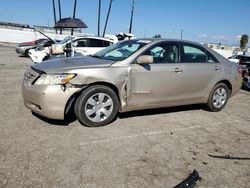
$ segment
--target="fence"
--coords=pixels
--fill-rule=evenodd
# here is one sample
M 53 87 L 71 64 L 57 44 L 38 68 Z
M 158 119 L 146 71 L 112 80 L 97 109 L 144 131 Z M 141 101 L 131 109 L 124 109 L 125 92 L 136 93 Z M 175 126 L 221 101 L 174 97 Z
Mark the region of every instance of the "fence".
M 20 43 L 22 42 L 35 40 L 41 38 L 46 38 L 38 32 L 37 33 L 34 29 L 22 28 L 24 29 L 6 28 L 0 28 L 0 42 L 11 43 Z M 69 35 L 64 34 L 48 33 L 44 33 L 47 35 L 52 38 L 57 40 L 61 40 L 67 36 Z

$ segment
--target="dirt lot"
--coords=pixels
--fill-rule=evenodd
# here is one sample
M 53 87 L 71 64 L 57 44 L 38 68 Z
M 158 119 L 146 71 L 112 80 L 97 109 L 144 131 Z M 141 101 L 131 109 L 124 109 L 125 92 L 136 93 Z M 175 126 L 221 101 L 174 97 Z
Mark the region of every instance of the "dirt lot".
M 89 128 L 82 126 L 76 121 L 69 123 L 61 121 L 45 121 L 33 115 L 29 110 L 24 107 L 21 94 L 21 85 L 23 73 L 27 66 L 32 64 L 28 58 L 20 57 L 15 53 L 14 48 L 0 47 L 0 100 L 0 188 L 7 187 L 42 187 L 46 188 L 77 187 L 129 187 L 133 188 L 138 187 L 172 187 L 179 183 L 195 169 L 200 173 L 202 180 L 198 183 L 198 187 L 224 188 L 229 187 L 250 187 L 250 104 L 250 93 L 242 90 L 230 100 L 225 109 L 218 113 L 213 113 L 202 110 L 199 106 L 193 106 L 128 113 L 123 115 L 110 125 L 99 128 Z M 228 155 L 237 159 L 223 159 L 210 157 L 209 155 L 223 156 Z

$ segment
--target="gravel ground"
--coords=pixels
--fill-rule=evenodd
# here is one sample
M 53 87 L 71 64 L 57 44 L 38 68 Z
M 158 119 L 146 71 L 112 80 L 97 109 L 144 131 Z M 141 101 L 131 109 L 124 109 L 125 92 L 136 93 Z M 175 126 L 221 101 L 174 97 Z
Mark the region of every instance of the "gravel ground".
M 14 48 L 6 47 L 0 47 L 0 98 L 0 188 L 7 187 L 42 187 L 47 188 L 78 187 L 129 187 L 133 188 L 140 187 L 172 187 L 183 181 L 195 168 L 203 179 L 197 183 L 197 187 L 225 188 L 250 187 L 250 104 L 250 95 L 248 91 L 241 90 L 237 95 L 230 99 L 224 110 L 218 113 L 204 111 L 198 105 L 192 106 L 143 111 L 123 114 L 108 126 L 97 128 L 88 128 L 80 125 L 77 120 L 70 122 L 47 120 L 34 116 L 29 110 L 24 107 L 21 94 L 21 85 L 23 73 L 27 66 L 32 64 L 29 58 L 20 57 L 15 53 Z M 208 155 L 237 157 L 234 159 L 228 159 L 214 158 Z

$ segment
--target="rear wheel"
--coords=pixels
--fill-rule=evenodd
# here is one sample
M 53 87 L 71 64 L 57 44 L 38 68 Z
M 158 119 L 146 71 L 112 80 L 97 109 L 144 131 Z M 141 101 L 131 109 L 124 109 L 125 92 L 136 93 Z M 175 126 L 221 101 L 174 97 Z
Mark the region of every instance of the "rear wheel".
M 229 95 L 229 91 L 227 86 L 223 83 L 219 83 L 213 88 L 210 94 L 209 99 L 207 103 L 208 110 L 212 111 L 213 112 L 217 112 L 223 109 L 225 106 L 227 102 Z
M 118 110 L 119 102 L 116 93 L 110 88 L 106 86 L 98 85 L 93 85 L 95 86 L 91 86 L 85 90 L 81 94 L 76 101 L 74 109 L 76 115 L 80 123 L 87 126 L 91 127 L 95 127 L 107 125 L 109 123 L 114 119 L 116 115 Z

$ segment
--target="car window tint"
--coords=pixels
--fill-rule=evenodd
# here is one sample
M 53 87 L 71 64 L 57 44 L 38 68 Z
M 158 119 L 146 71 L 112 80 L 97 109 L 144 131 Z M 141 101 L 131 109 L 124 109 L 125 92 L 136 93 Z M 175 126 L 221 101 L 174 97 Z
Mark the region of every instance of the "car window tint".
M 112 42 L 107 41 L 103 41 L 103 47 L 107 47 L 113 44 Z
M 181 57 L 182 62 L 189 63 L 194 63 L 207 62 L 207 58 L 206 51 L 198 47 L 186 45 L 183 45 L 183 50 L 182 59 Z
M 178 44 L 174 44 L 168 43 L 170 44 L 161 44 L 154 47 L 144 53 L 144 55 L 149 55 L 153 56 L 154 62 L 155 63 L 177 63 L 179 59 L 179 51 Z
M 89 47 L 106 47 L 110 45 L 110 42 L 102 40 L 96 39 L 89 39 Z
M 78 47 L 86 47 L 87 45 L 87 40 L 81 40 L 74 42 L 77 43 L 73 46 Z

